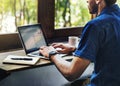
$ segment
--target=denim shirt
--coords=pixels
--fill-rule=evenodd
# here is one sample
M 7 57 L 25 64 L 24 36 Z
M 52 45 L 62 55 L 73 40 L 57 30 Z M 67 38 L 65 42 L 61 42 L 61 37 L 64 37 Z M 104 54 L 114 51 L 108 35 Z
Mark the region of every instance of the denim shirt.
M 119 9 L 118 5 L 114 4 L 114 5 L 107 7 L 103 9 L 99 16 L 98 16 L 94 19 L 88 22 L 85 26 L 82 32 L 81 40 L 78 46 L 78 47 L 74 53 L 74 55 L 78 57 L 87 59 L 95 63 L 94 71 L 91 77 L 91 83 L 87 86 L 119 86 L 120 84 L 120 48 L 120 7 Z

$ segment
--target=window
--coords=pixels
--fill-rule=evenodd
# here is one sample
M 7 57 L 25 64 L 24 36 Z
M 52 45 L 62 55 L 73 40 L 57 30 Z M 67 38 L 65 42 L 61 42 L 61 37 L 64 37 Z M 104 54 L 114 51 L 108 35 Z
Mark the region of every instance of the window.
M 18 31 L 16 29 L 17 26 L 22 25 L 34 23 L 37 23 L 37 0 L 0 0 L 0 33 L 7 33 L 14 32 Z
M 69 27 L 84 26 L 90 19 L 90 15 L 88 9 L 86 0 L 55 0 L 55 29 L 58 28 L 56 29 L 64 27 Z
M 17 32 L 16 27 L 20 25 L 29 24 L 37 23 L 40 20 L 37 20 L 37 2 L 45 2 L 42 0 L 10 0 L 1 0 L 0 7 L 0 33 L 4 33 Z M 47 9 L 45 10 L 55 10 L 54 12 L 50 11 L 51 14 L 54 15 L 52 18 L 54 17 L 54 27 L 50 28 L 52 29 L 52 28 L 56 29 L 65 27 L 69 28 L 80 27 L 78 26 L 83 26 L 87 23 L 86 22 L 90 20 L 90 15 L 87 8 L 86 1 L 87 0 L 51 0 L 49 1 L 45 0 L 46 3 L 50 2 L 50 5 L 54 5 L 52 9 L 51 6 Z M 117 2 L 120 6 L 120 0 L 117 0 Z M 47 5 L 45 4 L 44 4 L 45 6 Z M 44 7 L 43 4 L 42 6 Z
M 65 27 L 69 27 L 84 26 L 90 19 L 90 15 L 88 9 L 86 0 L 55 0 L 55 29 L 59 29 Z M 120 6 L 120 0 L 117 0 L 117 4 L 119 4 Z
M 68 26 L 69 24 L 65 25 L 68 27 L 60 27 L 60 29 L 55 29 L 55 5 L 56 1 L 54 0 L 0 0 L 0 43 L 0 50 L 12 49 L 15 48 L 15 49 L 20 47 L 20 48 L 22 47 L 20 41 L 18 37 L 19 37 L 17 33 L 11 33 L 9 32 L 16 32 L 16 26 L 26 24 L 30 24 L 37 23 L 37 22 L 42 24 L 43 30 L 44 31 L 48 42 L 57 41 L 61 41 L 67 40 L 70 35 L 78 36 L 80 35 L 83 28 L 83 26 L 85 23 L 84 24 L 80 24 L 82 20 L 79 21 L 78 25 Z M 10 33 L 11 34 L 1 34 L 2 33 L 8 33 L 6 32 Z M 120 0 L 119 0 L 116 2 L 120 4 Z M 68 19 L 69 21 L 68 15 L 68 13 L 66 19 Z M 75 0 L 69 0 L 72 1 L 77 1 Z M 62 1 L 64 0 L 60 0 L 58 1 Z M 84 0 L 80 0 L 78 1 L 82 1 Z M 86 15 L 85 19 L 87 17 Z M 9 27 L 8 29 L 6 28 Z M 60 25 L 59 23 L 58 25 Z M 82 26 L 79 26 L 80 25 Z M 10 39 L 12 40 L 9 40 Z
M 120 0 L 117 0 L 117 3 L 120 7 Z
M 62 41 L 60 40 L 64 41 L 64 40 L 66 41 L 67 40 L 69 35 L 79 36 L 83 27 L 67 27 L 55 30 L 55 22 L 54 24 L 55 20 L 54 22 L 55 16 L 55 0 L 38 0 L 38 5 L 39 3 L 38 8 L 38 22 L 42 24 L 43 30 L 44 31 L 48 42 L 55 41 Z
M 38 5 L 39 3 L 38 8 L 38 22 L 42 24 L 45 34 L 48 39 L 52 39 L 55 38 L 59 40 L 59 38 L 66 38 L 67 41 L 67 37 L 70 35 L 80 36 L 78 35 L 80 35 L 83 28 L 83 26 L 77 26 L 77 25 L 74 27 L 64 27 L 59 29 L 55 29 L 55 24 L 56 24 L 54 20 L 55 20 L 55 14 L 56 16 L 55 11 L 56 6 L 55 6 L 57 0 L 38 0 Z M 59 1 L 63 1 L 64 0 L 60 0 Z M 75 1 L 77 0 L 73 0 L 71 1 Z M 78 1 L 82 1 L 84 0 L 80 0 Z M 117 1 L 120 2 L 120 0 Z M 60 25 L 59 23 L 58 25 Z

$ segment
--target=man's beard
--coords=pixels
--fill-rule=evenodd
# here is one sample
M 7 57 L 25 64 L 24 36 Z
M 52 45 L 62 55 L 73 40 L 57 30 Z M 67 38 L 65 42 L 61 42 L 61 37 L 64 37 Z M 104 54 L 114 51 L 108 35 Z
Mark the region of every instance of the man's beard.
M 89 9 L 91 15 L 92 14 L 97 14 L 98 12 L 98 4 L 93 4 L 95 5 L 91 7 L 93 8 Z

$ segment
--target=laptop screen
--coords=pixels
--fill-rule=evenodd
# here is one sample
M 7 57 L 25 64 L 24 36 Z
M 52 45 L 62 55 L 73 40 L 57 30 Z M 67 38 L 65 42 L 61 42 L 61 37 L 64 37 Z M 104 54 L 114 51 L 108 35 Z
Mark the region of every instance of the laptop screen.
M 42 28 L 41 25 L 42 24 L 33 24 L 35 25 L 30 25 L 22 26 L 18 27 L 18 29 L 21 40 L 22 43 L 24 48 L 25 48 L 26 53 L 29 53 L 33 51 L 38 50 L 41 46 L 46 45 L 47 45 L 44 35 L 44 34 L 41 28 Z

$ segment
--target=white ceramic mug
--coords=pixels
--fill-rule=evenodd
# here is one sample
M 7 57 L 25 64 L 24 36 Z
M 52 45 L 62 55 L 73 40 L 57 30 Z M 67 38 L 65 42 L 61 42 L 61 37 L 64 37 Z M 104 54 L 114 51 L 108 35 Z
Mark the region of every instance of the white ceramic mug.
M 76 47 L 78 45 L 79 39 L 77 36 L 69 36 L 68 39 L 68 43 L 71 45 Z

